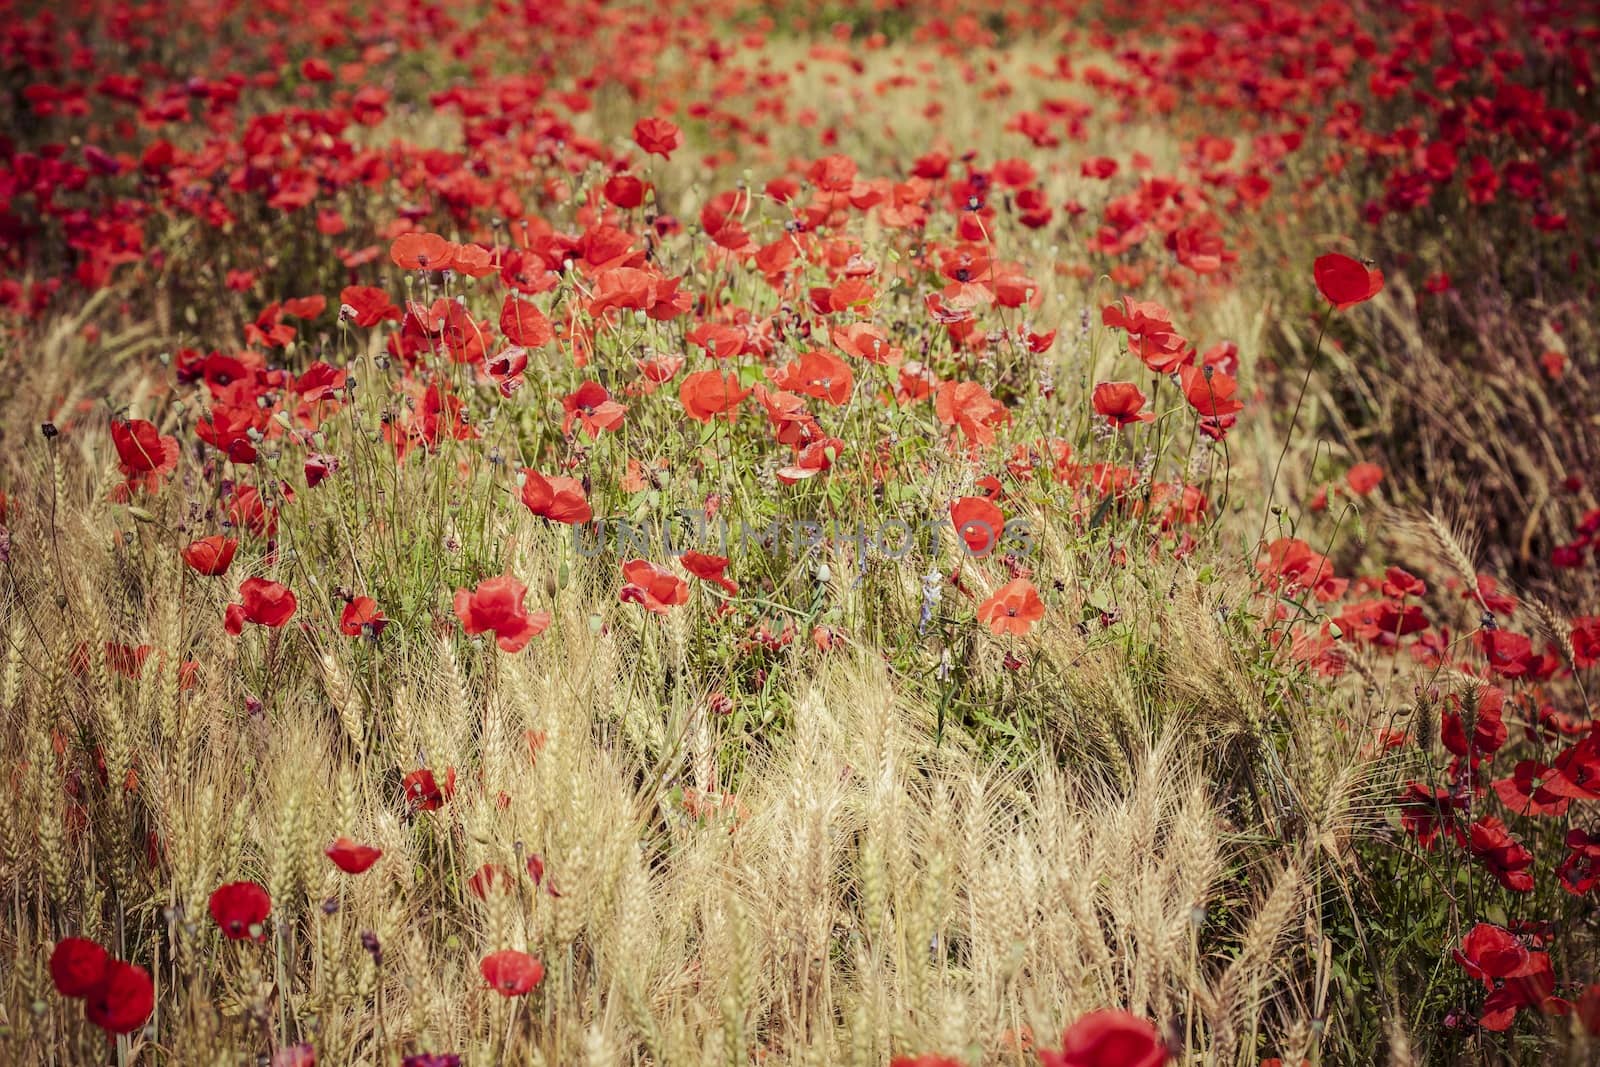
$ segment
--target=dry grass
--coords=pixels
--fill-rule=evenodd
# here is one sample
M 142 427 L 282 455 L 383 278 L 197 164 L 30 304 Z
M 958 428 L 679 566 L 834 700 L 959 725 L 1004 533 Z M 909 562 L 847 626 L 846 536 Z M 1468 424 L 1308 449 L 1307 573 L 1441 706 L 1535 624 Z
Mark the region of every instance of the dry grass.
M 50 990 L 44 960 L 63 930 L 103 939 L 113 951 L 154 941 L 170 947 L 155 963 L 163 1049 L 178 1062 L 209 1061 L 223 1049 L 314 1040 L 325 1062 L 377 1062 L 380 1048 L 450 1048 L 478 1059 L 568 1063 L 881 1063 L 890 1051 L 947 1050 L 992 1063 L 1026 1063 L 1027 1034 L 1046 1040 L 1081 1011 L 1117 1003 L 1172 1027 L 1194 1062 L 1251 1063 L 1259 1047 L 1311 1047 L 1324 955 L 1309 899 L 1364 787 L 1356 752 L 1308 724 L 1281 763 L 1256 748 L 1277 711 L 1243 669 L 1251 652 L 1186 565 L 1118 594 L 1135 625 L 1115 639 L 1086 637 L 1061 617 L 1038 640 L 1051 674 L 1025 698 L 1063 750 L 998 764 L 955 724 L 939 739 L 934 699 L 868 649 L 827 656 L 797 651 L 784 688 L 766 697 L 788 728 L 742 740 L 706 710 L 706 681 L 678 672 L 687 623 L 638 619 L 634 608 L 572 587 L 553 601 L 553 629 L 517 658 L 417 632 L 388 663 L 362 641 L 313 637 L 334 619 L 318 596 L 301 601 L 313 627 L 227 638 L 215 623 L 222 593 L 184 570 L 163 544 L 178 498 L 121 532 L 95 457 L 39 445 L 28 459 L 56 470 L 55 491 L 13 501 L 3 763 L 15 769 L 3 855 L 7 895 L 6 1058 L 36 1063 L 100 1040 Z M 274 898 L 270 940 L 259 948 L 218 943 L 204 910 L 216 884 L 257 879 Z M 535 951 L 549 969 L 538 1001 L 513 1008 L 478 982 L 476 960 L 504 946 Z M 517 545 L 509 571 L 550 574 L 560 540 L 502 508 L 490 537 Z M 437 811 L 406 815 L 398 779 L 417 767 L 456 768 L 457 794 Z M 340 834 L 384 849 L 379 866 L 359 879 L 342 875 L 319 853 Z M 1285 809 L 1269 833 L 1235 825 L 1258 787 Z M 151 647 L 138 679 L 119 675 L 104 650 L 108 641 Z M 474 896 L 466 877 L 488 863 L 512 873 L 509 888 Z M 1050 560 L 1088 586 L 1109 579 L 1085 558 Z M 175 664 L 198 661 L 197 685 L 179 689 Z M 543 888 L 521 873 L 533 854 L 544 860 Z M 380 967 L 355 934 L 371 931 L 382 951 Z

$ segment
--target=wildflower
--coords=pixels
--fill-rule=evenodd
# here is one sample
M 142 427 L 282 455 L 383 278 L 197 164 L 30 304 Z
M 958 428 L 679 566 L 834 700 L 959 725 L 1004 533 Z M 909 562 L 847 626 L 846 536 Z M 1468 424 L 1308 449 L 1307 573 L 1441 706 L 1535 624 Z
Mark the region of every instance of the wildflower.
M 1531 872 L 1533 856 L 1507 829 L 1501 820 L 1491 816 L 1474 823 L 1470 831 L 1469 848 L 1503 887 L 1513 892 L 1524 893 L 1533 892 L 1534 882 Z
M 740 389 L 737 378 L 732 374 L 722 374 L 714 369 L 688 375 L 680 385 L 680 401 L 689 417 L 708 424 L 713 418 L 721 417 L 730 422 L 735 420 L 739 403 L 750 393 L 750 389 Z
M 1570 829 L 1564 839 L 1569 852 L 1557 870 L 1558 879 L 1563 888 L 1569 893 L 1580 896 L 1587 894 L 1600 885 L 1600 835 L 1591 836 L 1582 829 Z
M 682 144 L 683 138 L 681 130 L 669 120 L 657 117 L 648 117 L 637 121 L 633 131 L 634 142 L 647 153 L 659 155 L 667 159 Z
M 459 250 L 457 245 L 438 235 L 430 233 L 410 233 L 399 236 L 391 245 L 390 255 L 393 262 L 404 270 L 418 270 L 441 271 L 451 267 Z
M 339 837 L 325 851 L 325 855 L 344 872 L 350 874 L 360 874 L 369 869 L 383 854 L 380 849 L 356 843 L 348 837 Z
M 936 568 L 921 577 L 921 606 L 919 616 L 918 631 L 919 635 L 924 634 L 936 608 L 942 597 L 943 575 Z
M 592 517 L 592 510 L 585 496 L 582 485 L 578 480 L 559 476 L 547 477 L 530 468 L 522 468 L 521 473 L 523 480 L 520 498 L 533 514 L 560 523 L 575 525 L 588 522 Z
M 679 556 L 679 560 L 688 571 L 699 579 L 717 584 L 731 595 L 738 593 L 738 585 L 726 577 L 724 573 L 730 562 L 727 557 L 715 556 L 688 550 Z
M 495 633 L 498 645 L 506 653 L 517 653 L 550 625 L 551 617 L 548 612 L 529 613 L 523 603 L 527 590 L 525 585 L 508 575 L 485 579 L 473 590 L 457 589 L 454 599 L 454 609 L 467 635 L 475 635 L 491 631 Z
M 317 1059 L 315 1048 L 311 1043 L 299 1043 L 294 1045 L 286 1046 L 274 1052 L 268 1067 L 316 1067 Z
M 597 438 L 602 430 L 616 430 L 621 426 L 627 409 L 612 399 L 604 386 L 595 381 L 585 381 L 572 393 L 563 398 L 563 406 L 566 414 L 562 424 L 562 434 L 570 434 L 574 421 L 581 422 L 582 427 L 591 439 Z
M 265 937 L 263 926 L 271 911 L 270 897 L 263 887 L 253 881 L 242 881 L 222 885 L 213 892 L 209 901 L 209 910 L 212 917 L 227 938 L 234 940 L 250 938 L 262 941 Z
M 95 1025 L 111 1034 L 130 1034 L 143 1027 L 152 1014 L 154 1006 L 154 989 L 152 980 L 145 968 L 123 961 L 114 959 L 109 961 L 101 982 L 86 995 L 85 1016 Z
M 324 454 L 315 454 L 307 457 L 302 468 L 308 489 L 317 487 L 330 475 L 339 469 L 340 463 L 337 457 Z
M 1370 494 L 1384 478 L 1384 470 L 1376 464 L 1368 462 L 1362 462 L 1351 467 L 1346 476 L 1347 484 L 1354 494 L 1364 497 Z
M 467 881 L 468 888 L 478 899 L 487 899 L 489 892 L 498 886 L 506 890 L 510 889 L 511 875 L 505 868 L 497 864 L 485 863 Z
M 110 426 L 110 442 L 117 447 L 117 457 L 121 462 L 122 472 L 131 480 L 148 475 L 169 475 L 178 464 L 178 439 L 171 437 L 164 437 L 154 424 L 143 419 L 116 420 Z
M 619 594 L 622 603 L 637 603 L 654 613 L 665 615 L 671 607 L 685 603 L 688 598 L 688 586 L 674 574 L 644 559 L 634 559 L 623 563 L 622 570 L 626 582 Z
M 484 957 L 480 964 L 480 971 L 486 981 L 497 992 L 506 997 L 524 996 L 540 983 L 544 975 L 543 965 L 537 958 L 518 950 L 503 950 Z
M 383 290 L 369 286 L 347 286 L 340 292 L 340 318 L 347 318 L 359 327 L 369 328 L 385 321 L 399 321 L 403 318 L 400 309 L 394 305 Z
M 373 598 L 366 596 L 352 598 L 345 606 L 341 614 L 340 627 L 341 633 L 347 636 L 358 637 L 365 635 L 374 637 L 380 636 L 389 622 Z
M 1486 923 L 1479 923 L 1464 937 L 1460 948 L 1452 951 L 1452 956 L 1472 978 L 1482 980 L 1486 988 L 1491 988 L 1493 979 L 1525 976 L 1532 973 L 1535 968 L 1530 953 L 1520 940 L 1503 927 Z
M 214 535 L 191 542 L 181 553 L 186 564 L 197 573 L 206 576 L 222 576 L 228 571 L 237 549 L 237 540 L 220 535 Z
M 1336 310 L 1343 310 L 1370 299 L 1383 289 L 1384 277 L 1380 270 L 1369 267 L 1358 260 L 1338 253 L 1329 253 L 1317 258 L 1314 264 L 1314 276 L 1318 289 L 1334 306 Z
M 243 623 L 248 622 L 272 628 L 281 628 L 296 613 L 297 605 L 295 594 L 284 584 L 253 576 L 244 580 L 239 587 L 240 603 L 228 605 L 225 618 L 227 632 L 235 636 L 242 632 Z
M 161 435 L 155 425 L 145 420 L 118 420 L 111 423 L 111 438 L 120 458 L 120 469 L 126 480 L 125 489 L 130 492 L 136 490 L 151 492 L 159 489 L 166 476 L 176 469 L 179 451 L 175 437 Z
M 1112 426 L 1120 427 L 1136 423 L 1152 421 L 1155 417 L 1154 413 L 1142 411 L 1147 399 L 1133 382 L 1101 382 L 1093 390 L 1093 404 L 1096 412 L 1108 419 Z
M 501 331 L 510 343 L 524 350 L 539 349 L 554 340 L 555 334 L 552 324 L 536 304 L 519 298 L 514 294 L 506 294 L 499 321 Z
M 105 949 L 93 940 L 69 936 L 57 943 L 50 958 L 49 967 L 56 988 L 62 995 L 70 997 L 86 997 L 104 981 L 111 959 Z
M 991 501 L 982 497 L 962 497 L 952 503 L 950 510 L 953 524 L 968 553 L 980 557 L 988 554 L 998 544 L 1005 527 L 1004 516 L 1000 508 Z
M 1213 367 L 1186 367 L 1179 372 L 1185 398 L 1198 414 L 1207 419 L 1219 419 L 1228 417 L 1242 410 L 1243 403 L 1233 398 L 1237 388 L 1237 380 Z
M 453 796 L 455 788 L 455 767 L 447 767 L 444 784 L 439 786 L 432 769 L 422 768 L 408 773 L 402 781 L 403 792 L 413 809 L 425 811 L 437 810 L 442 804 Z
M 1041 1067 L 1161 1067 L 1171 1056 L 1154 1025 L 1123 1011 L 1114 1009 L 1092 1012 L 1081 1017 L 1065 1031 L 1061 1051 L 1042 1050 L 1038 1052 Z
M 1011 634 L 1024 637 L 1035 623 L 1043 617 L 1045 609 L 1033 584 L 1026 579 L 1018 578 L 1000 587 L 978 608 L 978 619 L 987 624 L 996 635 Z
M 1010 415 L 1005 406 L 995 399 L 981 383 L 969 381 L 961 382 L 946 381 L 938 386 L 935 396 L 935 412 L 940 421 L 955 428 L 964 436 L 969 444 L 980 445 L 992 444 L 995 439 L 994 430 L 1010 420 Z

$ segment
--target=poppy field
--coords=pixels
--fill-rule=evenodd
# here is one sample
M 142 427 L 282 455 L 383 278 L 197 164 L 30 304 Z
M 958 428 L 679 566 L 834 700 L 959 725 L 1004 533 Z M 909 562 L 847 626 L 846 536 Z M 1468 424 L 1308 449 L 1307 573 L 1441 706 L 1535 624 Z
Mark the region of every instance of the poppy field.
M 85 1064 L 1007 1067 L 1594 1064 L 1600 1047 L 1600 354 L 1600 6 L 1586 0 L 1408 3 L 887 0 L 482 0 L 363 5 L 280 0 L 0 1 L 0 1063 Z

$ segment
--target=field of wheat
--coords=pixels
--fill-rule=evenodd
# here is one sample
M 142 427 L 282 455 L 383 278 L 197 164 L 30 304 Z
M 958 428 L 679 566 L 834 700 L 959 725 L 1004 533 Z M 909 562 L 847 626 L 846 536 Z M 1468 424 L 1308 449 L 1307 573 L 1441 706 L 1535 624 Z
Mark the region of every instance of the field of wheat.
M 491 0 L 329 4 L 318 0 L 0 1 L 0 1061 L 6 1064 L 1095 1067 L 1596 1063 L 1600 1058 L 1600 725 L 1587 692 L 1600 678 L 1600 100 L 1600 6 L 1587 0 L 1397 4 L 1167 0 Z

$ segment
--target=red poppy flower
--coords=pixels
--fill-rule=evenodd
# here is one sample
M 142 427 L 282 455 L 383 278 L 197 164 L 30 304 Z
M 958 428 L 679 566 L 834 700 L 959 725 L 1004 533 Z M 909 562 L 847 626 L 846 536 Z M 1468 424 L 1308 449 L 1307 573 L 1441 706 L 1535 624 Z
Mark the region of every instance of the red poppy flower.
M 997 636 L 1009 633 L 1019 636 L 1027 635 L 1033 624 L 1043 617 L 1045 608 L 1033 584 L 1026 579 L 1018 578 L 1002 586 L 979 606 L 977 616 L 980 621 L 986 623 Z
M 1129 351 L 1139 357 L 1148 369 L 1155 374 L 1168 375 L 1189 367 L 1195 356 L 1195 351 L 1182 336 L 1175 333 L 1150 333 L 1141 335 L 1129 335 Z
M 485 863 L 467 880 L 468 889 L 479 899 L 487 899 L 489 892 L 497 887 L 507 890 L 511 889 L 511 877 L 509 871 L 497 864 Z
M 348 379 L 348 372 L 320 360 L 314 363 L 305 372 L 293 380 L 293 391 L 300 394 L 302 400 L 309 403 L 337 400 L 339 394 L 345 390 Z
M 653 391 L 655 387 L 670 380 L 683 368 L 684 356 L 659 356 L 646 360 L 635 360 L 636 364 L 645 382 L 644 391 L 648 393 Z
M 1460 949 L 1452 951 L 1452 956 L 1472 978 L 1483 981 L 1486 988 L 1492 988 L 1492 980 L 1523 976 L 1533 973 L 1535 968 L 1528 950 L 1514 934 L 1500 926 L 1479 922 L 1463 939 Z
M 523 603 L 527 589 L 525 585 L 508 575 L 484 579 L 474 590 L 458 589 L 454 598 L 454 609 L 468 636 L 491 631 L 495 633 L 498 645 L 505 653 L 517 653 L 547 628 L 552 618 L 547 612 L 529 613 Z
M 687 376 L 680 385 L 680 401 L 689 417 L 702 422 L 709 422 L 718 415 L 732 422 L 736 417 L 738 404 L 749 394 L 750 389 L 740 389 L 737 377 L 731 373 L 725 375 L 712 369 Z
M 236 635 L 241 631 L 243 622 L 249 622 L 273 628 L 284 626 L 295 613 L 298 604 L 295 595 L 286 585 L 253 576 L 244 580 L 239 586 L 240 604 L 230 606 L 227 622 L 229 632 Z
M 340 298 L 341 303 L 340 314 L 354 323 L 357 327 L 368 328 L 385 321 L 399 321 L 403 318 L 400 309 L 393 304 L 384 290 L 370 286 L 347 286 L 341 291 Z
M 408 233 L 396 238 L 391 246 L 390 255 L 395 264 L 406 270 L 420 270 L 441 271 L 452 267 L 459 246 L 436 234 L 428 233 Z
M 1063 1048 L 1058 1052 L 1043 1049 L 1039 1053 L 1041 1067 L 1161 1067 L 1169 1058 L 1170 1054 L 1154 1025 L 1121 1010 L 1101 1010 L 1084 1015 L 1069 1027 L 1063 1035 Z
M 1534 952 L 1529 955 L 1530 973 L 1506 979 L 1484 999 L 1479 1023 L 1486 1031 L 1503 1032 L 1512 1026 L 1519 1011 L 1523 1009 L 1536 1009 L 1549 1014 L 1564 1014 L 1570 1007 L 1566 1002 L 1553 996 L 1555 985 L 1553 968 L 1548 952 Z
M 186 564 L 197 573 L 206 576 L 222 576 L 229 569 L 237 548 L 237 540 L 220 535 L 214 535 L 191 542 L 181 553 Z
M 995 428 L 1009 421 L 1010 415 L 1005 406 L 995 399 L 981 383 L 970 381 L 945 381 L 938 386 L 935 401 L 935 414 L 941 422 L 954 427 L 973 445 L 989 445 L 995 441 Z
M 835 406 L 842 406 L 849 398 L 853 383 L 853 375 L 848 365 L 839 356 L 820 350 L 813 350 L 805 353 L 797 360 L 786 366 L 776 379 L 776 384 L 784 389 L 825 400 Z
M 317 1056 L 315 1048 L 311 1043 L 301 1043 L 283 1047 L 274 1052 L 268 1067 L 317 1067 Z
M 643 559 L 634 559 L 623 563 L 622 570 L 626 583 L 619 594 L 621 601 L 637 603 L 654 613 L 665 615 L 671 607 L 683 604 L 688 600 L 688 585 L 669 571 Z
M 1329 253 L 1317 258 L 1314 264 L 1314 275 L 1316 283 L 1323 296 L 1333 304 L 1336 310 L 1343 310 L 1370 299 L 1383 289 L 1384 281 L 1383 273 L 1375 268 L 1370 268 L 1358 260 L 1338 253 Z
M 506 294 L 499 321 L 500 329 L 510 343 L 526 349 L 536 349 L 550 343 L 555 337 L 554 328 L 549 320 L 534 302 L 519 299 L 513 294 Z
M 491 987 L 504 997 L 524 996 L 541 982 L 544 975 L 543 965 L 537 958 L 518 950 L 503 950 L 484 957 L 480 965 L 480 972 Z
M 1497 629 L 1498 630 L 1479 630 L 1475 640 L 1492 670 L 1501 677 L 1512 679 L 1524 677 L 1537 668 L 1539 659 L 1534 652 L 1531 641 L 1527 636 Z
M 111 436 L 118 453 L 122 472 L 129 477 L 169 472 L 175 467 L 178 455 L 178 447 L 175 438 L 161 435 L 153 424 L 144 420 L 117 421 L 111 423 Z
M 717 584 L 730 594 L 736 594 L 738 590 L 737 584 L 725 577 L 725 571 L 731 561 L 726 557 L 714 556 L 693 551 L 688 551 L 679 556 L 680 561 L 689 572 L 702 580 Z
M 524 384 L 523 375 L 529 360 L 527 349 L 513 346 L 505 349 L 486 361 L 485 368 L 489 374 L 495 381 L 502 396 L 509 398 Z
M 529 468 L 522 468 L 523 481 L 521 499 L 532 513 L 555 522 L 573 525 L 589 522 L 592 517 L 592 510 L 585 497 L 581 483 L 575 479 L 557 476 L 547 477 Z
M 1581 739 L 1558 754 L 1552 765 L 1554 774 L 1543 783 L 1543 791 L 1553 795 L 1582 800 L 1600 799 L 1600 727 L 1596 727 Z
M 345 636 L 359 637 L 368 634 L 374 637 L 381 635 L 388 621 L 372 597 L 360 596 L 352 599 L 344 608 L 341 614 L 340 629 Z
M 900 350 L 893 347 L 889 342 L 887 333 L 880 327 L 866 322 L 856 322 L 847 326 L 833 329 L 830 335 L 833 343 L 847 353 L 872 363 L 886 365 L 898 361 L 901 355 Z
M 439 785 L 432 770 L 427 768 L 418 769 L 407 774 L 402 781 L 403 790 L 408 801 L 415 810 L 435 811 L 453 796 L 455 788 L 455 767 L 447 767 L 443 786 Z
M 637 207 L 643 202 L 646 185 L 637 178 L 628 174 L 617 174 L 608 179 L 604 184 L 602 191 L 607 200 L 615 206 L 626 210 Z
M 1214 419 L 1232 415 L 1242 410 L 1244 404 L 1233 398 L 1238 386 L 1236 380 L 1212 367 L 1185 366 L 1179 371 L 1185 397 L 1198 414 L 1207 419 Z
M 1494 817 L 1486 817 L 1473 825 L 1470 830 L 1469 847 L 1473 855 L 1479 859 L 1502 886 L 1513 892 L 1528 893 L 1535 889 L 1532 873 L 1533 856 L 1518 840 L 1509 833 L 1502 821 Z
M 1084 161 L 1080 168 L 1080 172 L 1083 177 L 1101 180 L 1109 179 L 1117 173 L 1119 166 L 1117 160 L 1104 156 L 1097 156 Z
M 1159 303 L 1152 301 L 1143 301 L 1130 297 L 1124 297 L 1119 304 L 1106 305 L 1102 310 L 1102 322 L 1106 327 L 1124 329 L 1131 337 L 1171 334 L 1175 332 L 1171 320 L 1171 312 Z
M 307 319 L 314 319 L 320 316 L 326 308 L 326 297 L 319 294 L 303 297 L 286 299 L 281 306 L 283 314 L 293 317 Z
M 142 967 L 118 960 L 110 960 L 102 982 L 86 996 L 85 1015 L 93 1023 L 111 1034 L 130 1034 L 143 1027 L 152 1014 L 154 1006 L 154 987 L 149 973 Z
M 498 267 L 494 260 L 494 252 L 480 244 L 468 243 L 457 246 L 450 269 L 471 278 L 482 278 L 497 273 Z
M 1419 597 L 1425 595 L 1427 591 L 1426 583 L 1402 568 L 1391 566 L 1386 569 L 1382 590 L 1385 596 L 1400 599 L 1408 596 Z
M 682 143 L 683 138 L 681 130 L 669 120 L 657 117 L 650 117 L 637 121 L 633 133 L 635 142 L 645 152 L 668 158 Z
M 1005 522 L 1001 509 L 988 499 L 981 497 L 962 497 L 952 503 L 950 510 L 952 521 L 969 554 L 980 557 L 989 554 L 999 542 L 1004 530 Z
M 1491 786 L 1506 808 L 1515 814 L 1524 816 L 1559 817 L 1566 813 L 1572 799 L 1560 796 L 1544 788 L 1542 784 L 1556 774 L 1554 769 L 1534 760 L 1518 760 L 1511 776 L 1493 780 Z
M 135 492 L 157 492 L 167 476 L 176 469 L 180 449 L 174 437 L 161 435 L 153 424 L 143 420 L 119 421 L 111 423 L 111 435 L 120 459 L 119 469 L 126 479 L 112 494 L 114 499 L 123 500 Z
M 602 430 L 617 430 L 622 424 L 626 411 L 624 406 L 611 399 L 609 392 L 598 381 L 584 381 L 576 391 L 563 398 L 563 407 L 566 413 L 562 426 L 563 434 L 570 433 L 574 421 L 579 421 L 591 439 L 597 438 Z
M 325 851 L 325 855 L 344 872 L 350 874 L 360 874 L 369 869 L 383 854 L 379 848 L 358 844 L 347 837 L 339 837 Z
M 253 881 L 242 881 L 222 885 L 214 891 L 209 900 L 209 911 L 214 920 L 227 938 L 234 940 L 251 938 L 264 941 L 265 933 L 263 928 L 271 910 L 270 896 L 263 887 Z
M 1107 418 L 1112 426 L 1119 427 L 1135 423 L 1151 421 L 1156 417 L 1154 413 L 1141 411 L 1148 399 L 1136 385 L 1130 382 L 1103 382 L 1097 384 L 1093 392 L 1093 404 L 1097 413 Z
M 339 468 L 339 460 L 335 457 L 324 454 L 315 454 L 307 457 L 303 464 L 303 472 L 308 488 L 315 488 Z
M 1368 496 L 1384 478 L 1383 468 L 1371 462 L 1362 462 L 1351 467 L 1347 473 L 1346 480 L 1351 491 L 1359 496 Z
M 278 514 L 276 508 L 265 507 L 259 490 L 253 485 L 241 483 L 236 485 L 228 506 L 228 520 L 236 527 L 244 527 L 257 536 L 271 537 L 275 534 Z
M 1566 834 L 1565 843 L 1569 851 L 1557 871 L 1558 881 L 1567 892 L 1581 896 L 1591 892 L 1600 884 L 1600 835 L 1591 836 L 1583 830 L 1574 828 Z
M 50 958 L 49 967 L 55 986 L 62 995 L 70 997 L 86 997 L 105 981 L 111 959 L 106 950 L 96 942 L 84 938 L 68 937 L 57 943 Z

